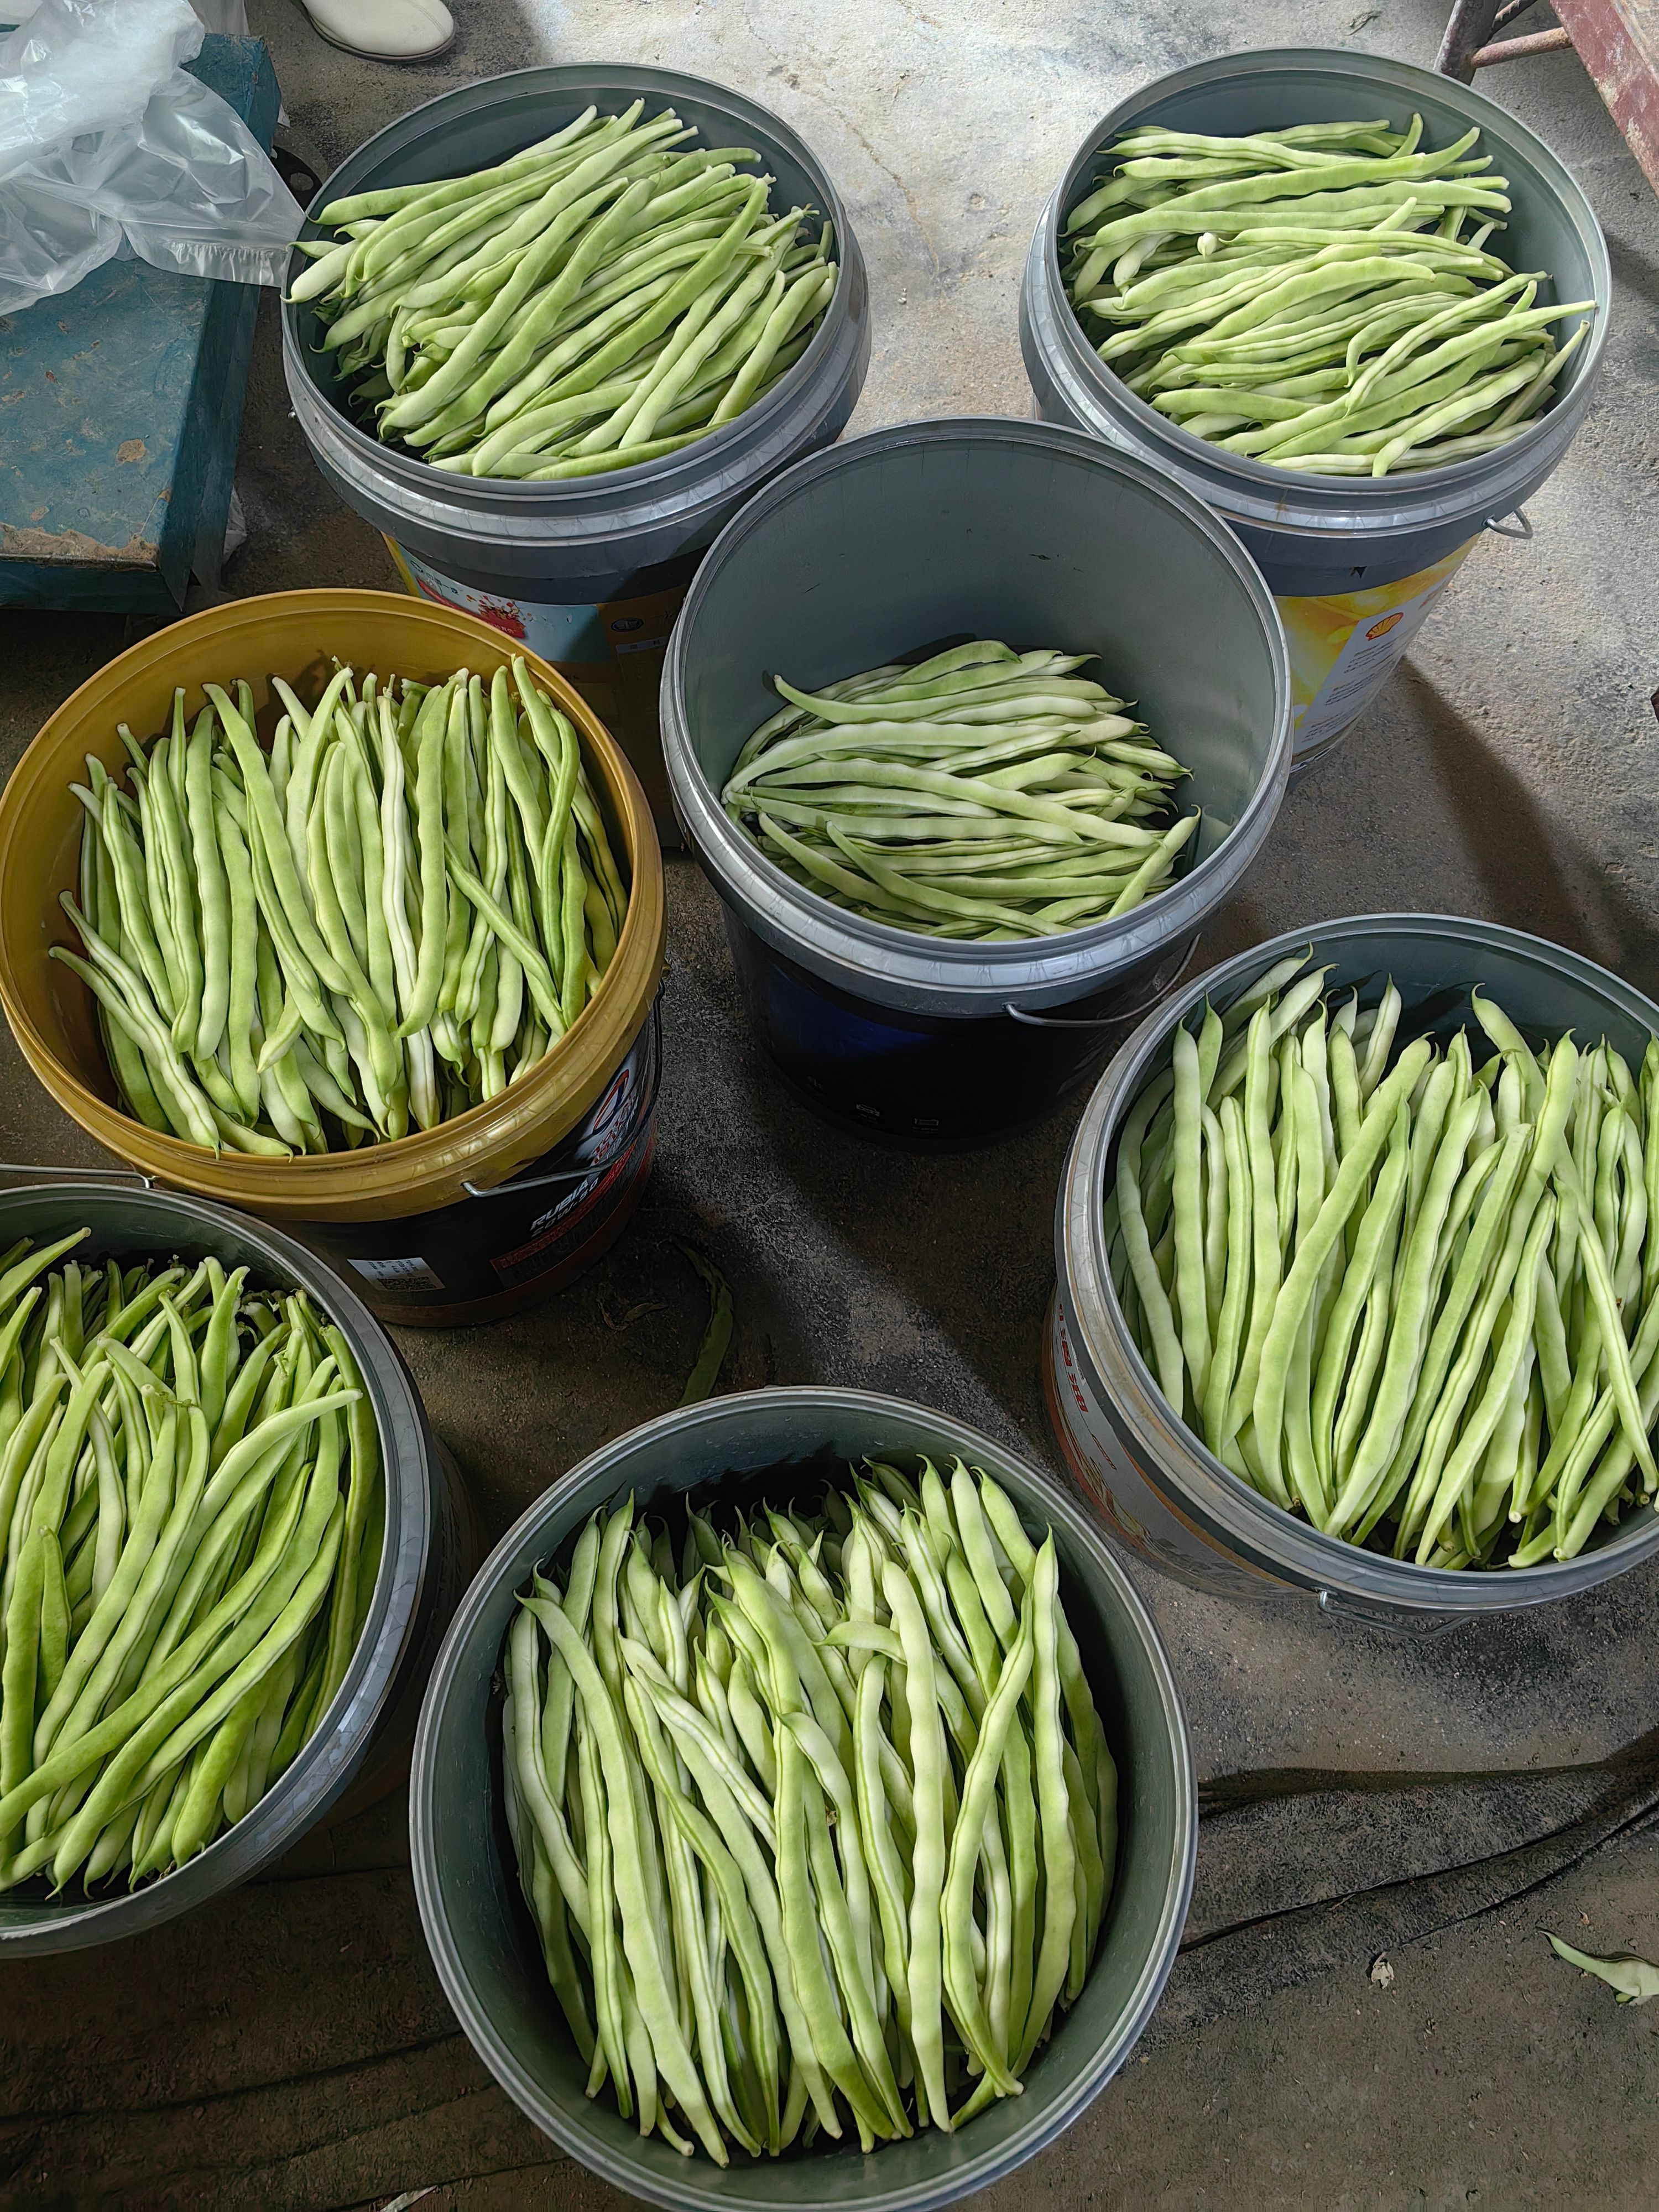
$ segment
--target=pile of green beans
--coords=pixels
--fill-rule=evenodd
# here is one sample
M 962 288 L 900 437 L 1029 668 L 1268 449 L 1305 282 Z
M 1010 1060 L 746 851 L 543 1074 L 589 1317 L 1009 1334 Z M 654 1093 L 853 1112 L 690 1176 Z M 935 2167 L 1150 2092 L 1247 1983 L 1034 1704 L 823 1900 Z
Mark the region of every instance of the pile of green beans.
M 1053 1534 L 1034 1547 L 1008 1496 L 958 1461 L 945 1478 L 924 1459 L 916 1485 L 890 1465 L 869 1463 L 813 1517 L 770 1509 L 740 1516 L 729 1536 L 692 1510 L 678 1563 L 667 1529 L 635 1522 L 632 1504 L 588 1522 L 561 1590 L 538 1573 L 506 1641 L 503 1771 L 510 1827 L 549 1976 L 595 2096 L 609 2077 L 619 2110 L 689 2154 L 693 2137 L 722 2166 L 733 2143 L 754 2157 L 853 2125 L 864 2150 L 929 2124 L 949 2131 L 1019 2087 L 1033 2054 L 1085 1984 L 1111 1888 L 1116 1844 L 1116 1772 L 1060 1596 Z
M 131 793 L 88 757 L 79 905 L 63 897 L 87 954 L 52 947 L 97 999 L 106 1050 L 125 1106 L 148 1127 L 207 1148 L 285 1158 L 398 1138 L 495 1097 L 529 1071 L 579 1018 L 613 956 L 628 902 L 574 728 L 518 660 L 484 684 L 465 670 L 433 686 L 338 667 L 311 710 L 281 678 L 272 684 L 285 708 L 268 753 L 257 738 L 251 687 L 205 685 L 207 702 L 187 730 L 184 690 L 175 691 L 171 732 L 144 751 L 124 724 Z
M 344 239 L 301 243 L 314 263 L 294 284 L 292 299 L 315 300 L 353 406 L 372 412 L 379 434 L 453 472 L 540 480 L 574 478 L 650 461 L 702 438 L 751 407 L 803 354 L 838 281 L 830 227 L 803 239 L 804 209 L 769 214 L 771 179 L 738 173 L 760 157 L 746 148 L 700 149 L 671 109 L 646 120 L 638 100 L 621 115 L 601 118 L 592 106 L 563 130 L 492 168 L 438 183 L 371 191 L 333 202 L 317 219 Z
M 1550 325 L 1594 312 L 1594 301 L 1535 305 L 1549 272 L 1516 273 L 1486 245 L 1511 205 L 1473 129 L 1439 152 L 1420 151 L 1421 118 L 1399 134 L 1380 119 L 1315 124 L 1242 136 L 1206 136 L 1148 126 L 1125 134 L 1109 149 L 1110 172 L 1067 218 L 1066 291 L 1092 342 L 1133 391 L 1188 430 L 1230 451 L 1297 471 L 1352 476 L 1440 466 L 1489 452 L 1519 436 L 1551 397 L 1556 378 L 1590 326 L 1586 320 L 1558 348 Z
M 0 1540 L 3 1540 L 3 1641 L 0 1660 L 0 1889 L 47 1874 L 58 1891 L 78 1873 L 86 1889 L 125 1874 L 132 1885 L 185 1863 L 269 1791 L 324 1720 L 351 1662 L 379 1573 L 385 1506 L 377 1425 L 348 1343 L 303 1294 L 254 1293 L 210 1256 L 199 1265 L 53 1265 L 91 1234 L 83 1228 L 40 1250 L 24 1242 L 0 1255 Z
M 1174 1031 L 1171 1066 L 1145 1088 L 1123 1126 L 1105 1212 L 1113 1273 L 1131 1330 L 1169 1403 L 1226 1466 L 1273 1502 L 1330 1534 L 1434 1568 L 1528 1567 L 1577 1556 L 1601 1524 L 1652 1502 L 1659 1480 L 1650 1440 L 1659 1413 L 1659 1042 L 1650 1042 L 1638 1077 L 1605 1040 L 1581 1051 L 1567 1036 L 1534 1047 L 1489 997 L 1470 994 L 1476 1029 L 1397 1044 L 1402 1000 L 1391 983 L 1373 1007 L 1322 998 L 1324 976 L 1294 957 L 1270 970 L 1229 1008 Z
M 1200 820 L 1196 811 L 1162 827 L 1182 763 L 1155 747 L 1103 686 L 1073 674 L 1095 656 L 1043 649 L 1017 654 L 1003 643 L 979 641 L 954 647 L 914 665 L 890 664 L 805 693 L 774 678 L 787 705 L 748 738 L 721 795 L 726 811 L 787 874 L 836 904 L 889 925 L 950 939 L 1001 940 L 1060 934 L 1129 911 L 1163 888 Z

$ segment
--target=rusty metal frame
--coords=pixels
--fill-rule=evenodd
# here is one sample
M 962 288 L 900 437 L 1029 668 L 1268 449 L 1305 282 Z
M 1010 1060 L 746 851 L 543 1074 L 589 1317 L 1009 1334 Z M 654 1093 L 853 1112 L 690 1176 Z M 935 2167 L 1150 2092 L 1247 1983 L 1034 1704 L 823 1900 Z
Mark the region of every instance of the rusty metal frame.
M 1510 39 L 1494 37 L 1526 11 L 1534 0 L 1455 0 L 1435 65 L 1437 70 L 1463 82 L 1470 82 L 1477 70 L 1506 61 L 1571 48 L 1578 53 L 1616 124 L 1656 190 L 1659 190 L 1659 0 L 1554 0 L 1558 27 Z
M 1534 0 L 1455 0 L 1435 64 L 1437 71 L 1468 83 L 1477 70 L 1507 60 L 1571 46 L 1572 42 L 1568 31 L 1558 27 L 1509 40 L 1495 40 L 1493 36 L 1528 9 Z

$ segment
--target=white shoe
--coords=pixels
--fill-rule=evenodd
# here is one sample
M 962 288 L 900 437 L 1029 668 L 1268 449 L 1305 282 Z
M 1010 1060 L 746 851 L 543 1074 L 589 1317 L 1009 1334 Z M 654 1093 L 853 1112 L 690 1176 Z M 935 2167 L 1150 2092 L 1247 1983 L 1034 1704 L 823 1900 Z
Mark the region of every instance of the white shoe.
M 338 47 L 360 57 L 386 62 L 422 62 L 438 58 L 453 44 L 455 33 L 453 18 L 442 0 L 299 0 L 318 33 Z

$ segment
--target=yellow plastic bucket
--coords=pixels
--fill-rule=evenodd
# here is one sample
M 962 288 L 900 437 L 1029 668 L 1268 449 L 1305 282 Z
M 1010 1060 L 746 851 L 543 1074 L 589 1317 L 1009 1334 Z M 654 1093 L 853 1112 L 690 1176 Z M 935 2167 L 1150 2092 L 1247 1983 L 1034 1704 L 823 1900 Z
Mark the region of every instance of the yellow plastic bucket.
M 47 949 L 76 942 L 58 895 L 76 889 L 82 813 L 72 789 L 91 753 L 118 776 L 127 763 L 117 725 L 146 737 L 167 726 L 175 686 L 185 686 L 189 714 L 204 704 L 204 682 L 248 679 L 266 735 L 282 710 L 269 681 L 280 675 L 306 698 L 320 690 L 334 659 L 430 683 L 465 666 L 489 678 L 514 658 L 514 644 L 480 620 L 450 608 L 373 591 L 322 589 L 259 596 L 211 610 L 168 627 L 111 661 L 57 709 L 28 748 L 0 796 L 0 1004 L 28 1065 L 62 1108 L 95 1139 L 154 1180 L 283 1224 L 342 1258 L 341 1228 L 446 1213 L 454 1246 L 453 1209 L 471 1206 L 569 1139 L 608 1099 L 649 1022 L 664 961 L 665 909 L 661 851 L 644 792 L 622 751 L 580 696 L 538 655 L 523 658 L 577 729 L 594 783 L 626 858 L 631 897 L 615 956 L 590 1006 L 538 1066 L 502 1095 L 430 1129 L 356 1151 L 282 1160 L 213 1153 L 145 1127 L 118 1104 L 85 987 Z M 571 1254 L 555 1239 L 543 1247 L 549 1265 L 503 1278 L 492 1296 L 441 1279 L 425 1284 L 358 1266 L 360 1293 L 389 1318 L 438 1323 L 489 1317 L 563 1279 Z M 641 1184 L 650 1153 L 648 1126 L 633 1152 Z M 580 1255 L 584 1264 L 602 1249 L 588 1223 Z M 487 1243 L 492 1231 L 481 1214 L 477 1235 Z

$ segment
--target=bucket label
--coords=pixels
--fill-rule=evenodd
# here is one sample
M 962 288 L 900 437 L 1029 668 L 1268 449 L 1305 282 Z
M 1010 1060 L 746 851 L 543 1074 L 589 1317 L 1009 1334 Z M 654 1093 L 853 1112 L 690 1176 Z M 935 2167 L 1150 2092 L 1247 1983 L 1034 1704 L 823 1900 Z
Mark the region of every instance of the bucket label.
M 364 1279 L 377 1285 L 396 1284 L 401 1287 L 440 1290 L 445 1287 L 442 1279 L 434 1271 L 423 1257 L 415 1256 L 380 1259 L 352 1259 L 349 1263 Z
M 532 1233 L 528 1241 L 508 1251 L 490 1256 L 490 1264 L 505 1288 L 514 1288 L 535 1279 L 545 1271 L 543 1263 L 549 1251 L 565 1245 L 574 1223 L 607 1196 L 628 1174 L 633 1155 L 616 1161 L 609 1169 L 597 1170 L 532 1224 Z
M 623 1109 L 635 1091 L 635 1073 L 631 1060 L 623 1063 L 589 1120 L 590 1141 L 583 1155 L 596 1164 L 606 1163 L 631 1136 L 635 1126 L 635 1116 L 623 1115 Z
M 1473 545 L 1473 538 L 1424 570 L 1387 585 L 1352 592 L 1316 597 L 1280 597 L 1276 602 L 1286 633 L 1292 673 L 1294 751 L 1299 757 L 1318 748 L 1356 720 L 1382 686 Z
M 556 1195 L 530 1219 L 520 1242 L 507 1250 L 488 1255 L 489 1263 L 505 1289 L 517 1288 L 547 1273 L 549 1255 L 568 1255 L 582 1221 L 599 1216 L 612 1196 L 648 1163 L 658 1069 L 659 1030 L 653 1017 L 586 1118 L 556 1156 L 567 1164 L 553 1177 Z
M 386 542 L 409 592 L 474 616 L 557 667 L 619 742 L 646 789 L 659 832 L 678 844 L 662 757 L 658 719 L 658 697 L 663 659 L 686 586 L 595 605 L 549 603 L 483 592 L 444 574 L 388 537 Z

